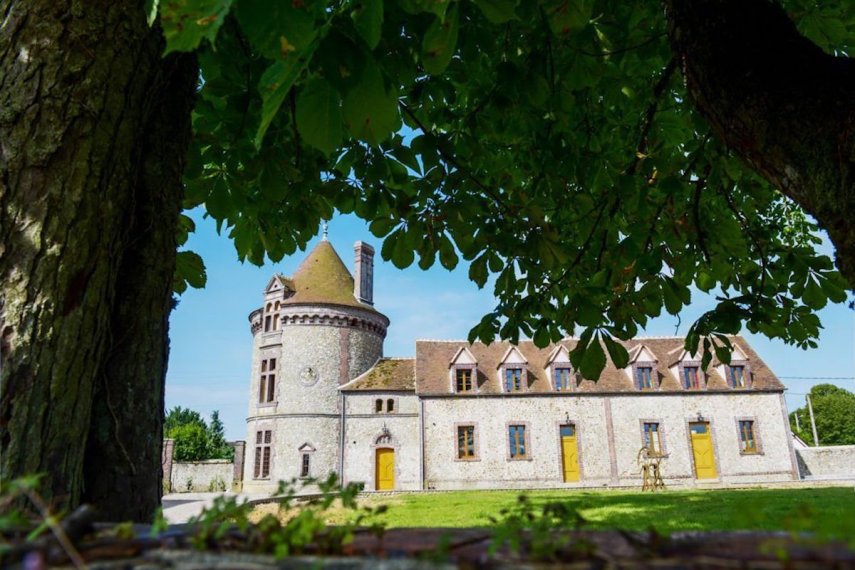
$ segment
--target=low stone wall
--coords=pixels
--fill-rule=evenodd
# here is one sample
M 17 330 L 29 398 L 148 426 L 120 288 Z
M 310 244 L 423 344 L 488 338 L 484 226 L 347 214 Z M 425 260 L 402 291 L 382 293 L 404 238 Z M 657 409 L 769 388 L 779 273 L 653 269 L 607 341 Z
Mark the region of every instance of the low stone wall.
M 848 445 L 844 446 L 836 446 L 795 448 L 800 475 L 804 479 L 855 479 L 855 445 Z
M 227 460 L 206 460 L 194 462 L 176 462 L 172 463 L 171 484 L 171 492 L 211 492 L 232 490 L 234 479 L 234 463 Z

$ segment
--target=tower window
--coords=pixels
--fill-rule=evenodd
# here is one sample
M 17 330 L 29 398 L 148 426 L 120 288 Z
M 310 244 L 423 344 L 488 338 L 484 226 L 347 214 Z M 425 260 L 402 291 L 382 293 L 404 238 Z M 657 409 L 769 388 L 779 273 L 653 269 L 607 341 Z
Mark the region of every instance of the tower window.
M 386 409 L 387 413 L 393 413 L 395 410 L 395 404 L 394 399 L 391 399 L 391 398 L 387 400 L 387 407 Z
M 383 400 L 379 398 L 375 400 L 375 413 L 382 413 L 383 409 Z
M 310 453 L 302 453 L 301 472 L 301 477 L 309 477 L 310 471 Z
M 256 443 L 254 463 L 254 478 L 258 479 L 269 478 L 270 474 L 271 454 L 272 434 L 272 430 L 260 430 L 256 432 Z
M 259 384 L 259 403 L 265 404 L 273 402 L 275 397 L 275 380 L 276 358 L 270 358 L 268 359 L 263 359 L 261 363 L 261 368 Z

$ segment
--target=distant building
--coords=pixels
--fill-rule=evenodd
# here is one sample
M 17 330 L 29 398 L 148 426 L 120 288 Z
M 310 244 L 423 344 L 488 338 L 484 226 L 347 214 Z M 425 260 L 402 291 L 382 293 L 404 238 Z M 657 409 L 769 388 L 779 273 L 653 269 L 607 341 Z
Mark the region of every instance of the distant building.
M 345 482 L 364 481 L 367 490 L 637 486 L 642 482 L 637 458 L 642 448 L 660 457 L 666 484 L 738 483 L 797 479 L 797 470 L 781 383 L 741 336 L 731 337 L 735 348 L 730 366 L 714 360 L 705 374 L 697 357 L 686 353 L 680 337 L 639 338 L 625 343 L 631 364 L 619 370 L 609 361 L 598 382 L 581 378 L 567 358 L 577 340 L 569 339 L 540 350 L 532 342 L 482 344 L 448 340 L 417 340 L 414 358 L 383 358 L 383 343 L 390 321 L 373 307 L 373 248 L 359 241 L 355 246 L 355 281 L 326 238 L 315 247 L 291 278 L 275 275 L 266 286 L 263 306 L 250 315 L 253 345 L 244 490 L 250 492 L 275 491 L 277 480 L 340 473 Z M 427 300 L 412 311 L 442 311 Z

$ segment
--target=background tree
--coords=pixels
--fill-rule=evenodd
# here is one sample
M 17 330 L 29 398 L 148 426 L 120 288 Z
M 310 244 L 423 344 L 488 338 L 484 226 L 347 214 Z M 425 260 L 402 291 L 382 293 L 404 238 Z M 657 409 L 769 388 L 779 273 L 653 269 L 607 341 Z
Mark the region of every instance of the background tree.
M 383 240 L 382 256 L 399 266 L 470 263 L 470 277 L 481 286 L 494 274 L 497 305 L 472 331 L 472 338 L 531 336 L 541 346 L 578 327 L 582 341 L 571 356 L 584 375 L 594 379 L 605 364 L 605 350 L 620 366 L 627 354 L 612 338 L 629 338 L 664 309 L 673 315 L 690 302 L 692 287 L 716 294 L 718 304 L 691 327 L 686 344 L 728 359 L 726 334 L 745 328 L 805 347 L 814 346 L 820 325 L 815 313 L 829 301 L 844 302 L 846 282 L 817 248 L 817 227 L 803 212 L 813 214 L 837 247 L 838 265 L 853 285 L 853 156 L 853 14 L 847 1 L 683 0 L 639 4 L 612 0 L 477 1 L 385 0 L 286 3 L 274 0 L 0 1 L 0 284 L 0 349 L 3 359 L 0 405 L 0 462 L 3 477 L 42 471 L 48 473 L 46 495 L 72 505 L 84 499 L 98 504 L 108 518 L 148 519 L 158 504 L 160 448 L 170 291 L 204 284 L 204 266 L 193 252 L 174 253 L 194 227 L 179 209 L 202 206 L 233 239 L 240 259 L 275 261 L 303 246 L 334 211 L 357 212 Z
M 164 425 L 165 437 L 175 440 L 173 456 L 176 461 L 197 461 L 211 459 L 233 459 L 234 451 L 225 439 L 223 425 L 216 410 L 212 412 L 210 425 L 208 425 L 199 413 L 195 411 L 177 406 L 167 413 Z
M 811 388 L 810 393 L 820 445 L 855 445 L 855 394 L 842 388 L 829 384 L 818 384 Z M 814 440 L 811 427 L 809 411 L 806 405 L 790 413 L 790 422 L 792 431 L 811 446 Z M 798 416 L 799 430 L 796 425 L 796 416 Z

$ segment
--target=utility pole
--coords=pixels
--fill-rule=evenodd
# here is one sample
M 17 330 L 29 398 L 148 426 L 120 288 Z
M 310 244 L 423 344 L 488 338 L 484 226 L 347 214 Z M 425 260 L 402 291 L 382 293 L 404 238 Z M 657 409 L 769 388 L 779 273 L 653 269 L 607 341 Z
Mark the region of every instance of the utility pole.
M 801 431 L 799 419 L 799 415 L 798 410 L 796 410 L 793 415 L 794 415 L 796 426 L 796 431 L 799 432 Z
M 811 401 L 809 394 L 807 394 L 806 399 L 810 416 L 812 431 L 814 442 L 814 446 L 817 447 L 818 445 L 818 439 L 815 421 L 814 414 Z

